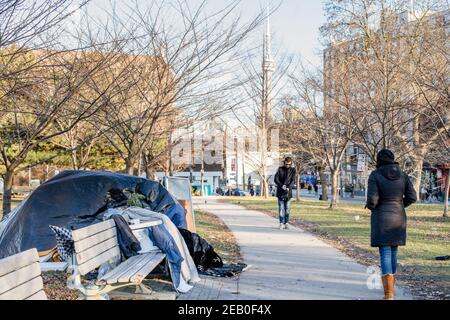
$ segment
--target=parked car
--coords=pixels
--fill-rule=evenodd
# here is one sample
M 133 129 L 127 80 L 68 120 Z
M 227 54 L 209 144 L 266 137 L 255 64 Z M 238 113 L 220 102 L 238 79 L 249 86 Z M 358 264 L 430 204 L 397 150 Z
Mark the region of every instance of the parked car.
M 243 191 L 239 189 L 234 189 L 232 192 L 233 195 L 236 196 L 246 196 L 246 193 Z
M 224 190 L 222 188 L 218 187 L 216 190 L 216 194 L 221 195 L 219 196 L 224 196 L 225 194 Z

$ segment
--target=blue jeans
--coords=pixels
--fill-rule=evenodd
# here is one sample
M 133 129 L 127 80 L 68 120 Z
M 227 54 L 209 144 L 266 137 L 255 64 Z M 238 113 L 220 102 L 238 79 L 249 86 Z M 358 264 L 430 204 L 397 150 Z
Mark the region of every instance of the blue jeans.
M 280 223 L 283 224 L 287 224 L 289 223 L 290 209 L 290 200 L 284 200 L 279 198 L 278 201 L 279 215 Z
M 385 246 L 383 247 L 379 247 L 381 265 L 382 273 L 383 275 L 392 274 L 396 274 L 397 270 L 397 257 L 398 247 L 396 246 Z

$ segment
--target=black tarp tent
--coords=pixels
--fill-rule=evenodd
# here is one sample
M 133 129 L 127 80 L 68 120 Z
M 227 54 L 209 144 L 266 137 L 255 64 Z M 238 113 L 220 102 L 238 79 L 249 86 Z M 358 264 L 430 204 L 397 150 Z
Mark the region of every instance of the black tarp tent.
M 95 223 L 97 215 L 106 209 L 108 192 L 112 190 L 132 190 L 146 197 L 145 201 L 149 204 L 152 211 L 166 214 L 178 228 L 186 228 L 186 211 L 176 200 L 160 183 L 143 178 L 110 172 L 86 171 L 64 171 L 39 187 L 17 208 L 4 218 L 0 225 L 0 259 L 35 247 L 41 252 L 47 251 L 55 247 L 56 243 L 55 237 L 49 226 L 51 225 L 75 229 L 90 224 Z

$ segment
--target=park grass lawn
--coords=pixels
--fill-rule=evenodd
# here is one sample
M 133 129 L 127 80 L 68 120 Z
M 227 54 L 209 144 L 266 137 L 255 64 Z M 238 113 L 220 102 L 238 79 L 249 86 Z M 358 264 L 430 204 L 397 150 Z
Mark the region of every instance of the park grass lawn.
M 240 249 L 233 234 L 225 224 L 224 222 L 214 215 L 207 212 L 195 210 L 195 216 L 197 232 L 200 236 L 210 243 L 210 244 L 223 260 L 230 263 L 235 263 L 239 262 L 241 258 L 240 253 Z
M 401 269 L 416 286 L 425 284 L 430 288 L 429 292 L 424 293 L 425 297 L 435 296 L 450 299 L 450 261 L 436 261 L 435 257 L 450 255 L 450 219 L 442 217 L 443 205 L 427 205 L 417 204 L 408 209 L 408 239 L 407 246 L 399 249 L 399 260 Z M 370 248 L 370 211 L 363 209 L 363 204 L 340 204 L 336 210 L 328 210 L 328 203 L 315 200 L 305 200 L 298 202 L 293 202 L 291 212 L 292 222 L 326 239 L 334 241 L 337 247 L 366 265 L 377 263 L 377 248 Z M 224 200 L 243 205 L 249 209 L 262 210 L 274 216 L 278 215 L 277 203 L 273 198 L 268 200 L 247 197 L 233 198 L 224 198 Z

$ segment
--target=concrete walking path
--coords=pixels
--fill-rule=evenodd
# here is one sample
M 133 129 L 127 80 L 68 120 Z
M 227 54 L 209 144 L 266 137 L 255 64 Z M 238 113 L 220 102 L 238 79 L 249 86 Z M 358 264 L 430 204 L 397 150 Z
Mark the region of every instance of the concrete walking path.
M 382 290 L 369 290 L 367 286 L 367 267 L 361 265 L 338 250 L 299 228 L 292 227 L 288 230 L 279 230 L 277 220 L 261 212 L 247 209 L 241 206 L 224 203 L 220 203 L 213 199 L 204 199 L 196 198 L 195 203 L 195 209 L 211 212 L 224 221 L 234 234 L 240 247 L 244 262 L 252 266 L 241 275 L 239 279 L 220 279 L 206 278 L 188 295 L 179 299 L 199 299 L 244 300 L 248 299 L 265 300 L 379 300 L 382 295 Z M 397 288 L 397 299 L 413 299 L 401 290 Z

